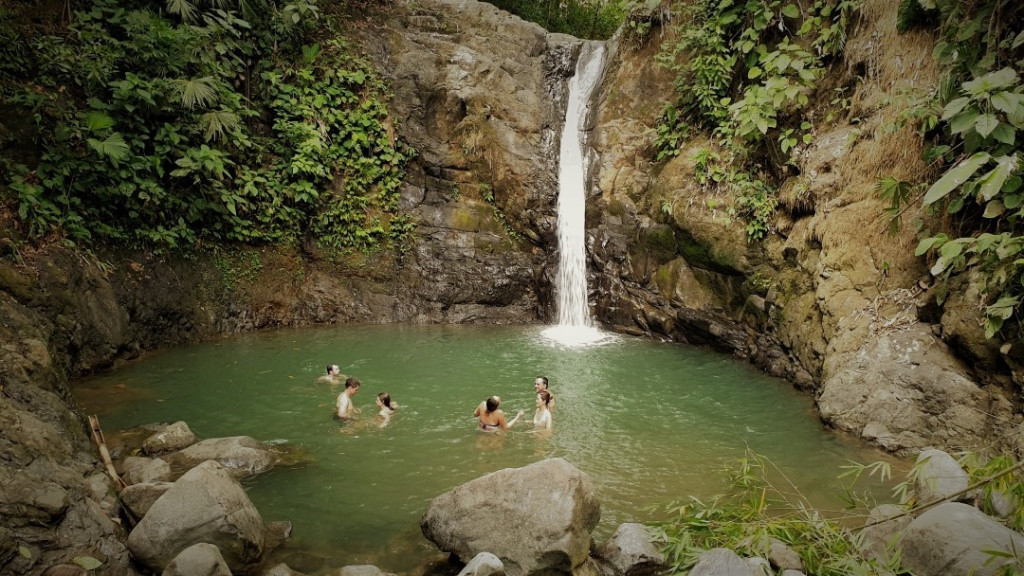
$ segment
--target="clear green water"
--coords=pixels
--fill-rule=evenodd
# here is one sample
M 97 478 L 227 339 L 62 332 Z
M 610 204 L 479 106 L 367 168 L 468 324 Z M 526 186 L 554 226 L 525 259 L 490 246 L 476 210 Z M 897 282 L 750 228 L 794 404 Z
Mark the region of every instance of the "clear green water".
M 83 410 L 98 414 L 107 432 L 151 422 L 185 420 L 200 438 L 247 435 L 262 441 L 293 443 L 309 453 L 314 462 L 298 469 L 278 469 L 245 483 L 265 521 L 291 520 L 294 538 L 280 556 L 296 552 L 324 559 L 321 568 L 368 562 L 394 572 L 409 571 L 439 554 L 419 533 L 418 522 L 431 498 L 461 483 L 502 468 L 522 466 L 553 455 L 566 458 L 593 478 L 602 504 L 602 520 L 596 535 L 600 541 L 622 522 L 654 519 L 642 508 L 690 496 L 707 496 L 723 492 L 721 469 L 749 448 L 770 458 L 815 504 L 838 509 L 838 468 L 851 460 L 869 462 L 885 456 L 824 429 L 814 414 L 812 400 L 789 385 L 724 356 L 679 345 L 626 337 L 602 347 L 575 349 L 556 348 L 540 337 L 541 327 L 373 325 L 291 330 L 252 334 L 152 354 L 129 366 L 74 385 Z M 361 411 L 356 423 L 341 423 L 331 416 L 340 386 L 317 380 L 327 363 L 339 363 L 344 374 L 358 377 L 364 384 L 354 403 Z M 510 418 L 519 408 L 528 412 L 511 433 L 496 435 L 476 432 L 473 410 L 486 396 L 497 394 Z M 534 397 L 532 381 L 538 373 L 548 375 L 557 401 L 552 435 L 530 434 Z M 400 406 L 387 427 L 379 427 L 373 397 L 386 390 Z M 316 574 L 316 561 L 305 570 Z

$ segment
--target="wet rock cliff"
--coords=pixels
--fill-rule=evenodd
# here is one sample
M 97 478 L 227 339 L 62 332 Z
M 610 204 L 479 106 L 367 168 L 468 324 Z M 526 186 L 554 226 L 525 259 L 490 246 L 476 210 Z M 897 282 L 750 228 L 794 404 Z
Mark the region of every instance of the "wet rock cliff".
M 0 573 L 38 574 L 49 565 L 88 555 L 104 562 L 93 574 L 131 574 L 114 497 L 68 390 L 67 380 L 156 348 L 220 334 L 280 326 L 357 322 L 532 322 L 550 319 L 556 244 L 557 150 L 567 86 L 581 42 L 552 34 L 476 0 L 425 0 L 369 18 L 351 32 L 389 80 L 399 135 L 419 151 L 401 197 L 418 222 L 415 242 L 392 254 L 328 255 L 309 248 L 219 251 L 185 258 L 98 249 L 94 254 L 0 246 L 0 485 Z M 995 443 L 1016 450 L 1020 418 L 1013 391 L 1020 381 L 1011 357 L 983 340 L 968 286 L 939 309 L 930 298 L 924 265 L 912 256 L 915 240 L 909 227 L 891 237 L 874 186 L 878 176 L 918 174 L 920 144 L 911 133 L 886 131 L 899 110 L 892 97 L 907 87 L 937 81 L 927 33 L 895 39 L 895 6 L 881 0 L 868 0 L 850 36 L 844 60 L 833 65 L 823 89 L 847 87 L 852 103 L 839 122 L 818 122 L 813 143 L 801 152 L 797 175 L 786 186 L 773 234 L 762 242 L 748 242 L 741 224 L 726 217 L 730 199 L 711 195 L 694 178 L 693 152 L 708 144 L 695 137 L 673 161 L 656 162 L 652 143 L 656 119 L 672 92 L 671 78 L 653 62 L 659 29 L 642 45 L 610 46 L 611 56 L 588 124 L 592 166 L 587 213 L 587 242 L 593 315 L 608 328 L 708 346 L 750 361 L 814 394 L 825 421 L 899 453 L 927 447 L 974 448 Z

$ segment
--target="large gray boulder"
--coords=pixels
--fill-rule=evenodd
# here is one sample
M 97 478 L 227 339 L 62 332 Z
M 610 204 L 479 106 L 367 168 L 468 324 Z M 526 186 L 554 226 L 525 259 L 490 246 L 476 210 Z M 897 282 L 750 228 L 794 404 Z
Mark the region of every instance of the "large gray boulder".
M 588 560 L 591 532 L 600 519 L 600 507 L 590 478 L 564 459 L 552 458 L 517 469 L 504 469 L 471 481 L 435 498 L 420 522 L 422 533 L 442 550 L 467 560 L 482 552 L 491 552 L 501 560 L 509 576 L 561 573 L 568 574 Z
M 904 508 L 890 503 L 873 508 L 870 512 L 866 524 L 869 526 L 862 531 L 861 552 L 867 558 L 875 561 L 881 565 L 887 565 L 899 550 L 899 542 L 906 528 L 912 520 L 911 516 L 905 514 Z
M 965 493 L 970 481 L 969 476 L 955 459 L 944 451 L 932 449 L 921 451 L 916 461 L 918 472 L 915 478 L 914 487 L 919 502 L 923 504 L 957 495 L 959 501 L 965 501 L 972 498 L 972 494 Z
M 248 436 L 236 436 L 238 437 L 215 438 L 203 440 L 181 451 L 163 457 L 173 465 L 185 469 L 189 469 L 204 461 L 211 460 L 219 462 L 237 478 L 253 476 L 270 470 L 276 462 L 276 456 L 261 443 Z
M 969 371 L 925 325 L 914 325 L 904 331 L 882 334 L 864 341 L 862 347 L 854 353 L 832 363 L 840 366 L 831 377 L 825 379 L 817 403 L 823 419 L 838 428 L 862 436 L 892 452 L 908 452 L 934 446 L 955 446 L 973 449 L 986 448 L 992 435 L 993 420 L 1012 420 L 1012 408 L 1001 391 L 992 387 L 982 388 L 970 378 Z
M 194 544 L 205 542 L 218 546 L 232 572 L 242 571 L 261 559 L 264 548 L 265 528 L 261 517 L 240 485 L 222 465 L 214 461 L 208 461 L 198 465 L 184 475 L 161 497 L 152 506 L 128 537 L 128 547 L 137 561 L 154 572 L 161 572 L 180 552 Z
M 970 505 L 954 502 L 941 504 L 927 511 L 910 523 L 902 539 L 902 554 L 904 566 L 917 576 L 948 576 L 953 575 L 994 576 L 1003 572 L 1005 566 L 1013 566 L 1017 574 L 1024 570 L 1024 536 L 1004 526 Z M 995 555 L 1006 554 L 1010 557 Z
M 210 543 L 198 543 L 187 548 L 177 555 L 174 559 L 164 570 L 161 576 L 231 576 L 231 572 L 218 548 Z

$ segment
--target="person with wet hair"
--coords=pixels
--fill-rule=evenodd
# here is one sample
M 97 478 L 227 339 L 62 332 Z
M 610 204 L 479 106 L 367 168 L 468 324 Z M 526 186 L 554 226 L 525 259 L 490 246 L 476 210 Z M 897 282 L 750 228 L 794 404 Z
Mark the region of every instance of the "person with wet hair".
M 358 379 L 351 377 L 345 381 L 345 388 L 338 396 L 336 403 L 336 417 L 343 419 L 350 419 L 358 412 L 353 403 L 352 398 L 359 390 L 361 383 Z
M 377 396 L 375 402 L 380 409 L 379 415 L 384 416 L 389 416 L 394 413 L 398 405 L 393 403 L 389 394 L 385 392 L 380 392 Z
M 501 429 L 509 429 L 517 422 L 524 412 L 523 410 L 519 410 L 516 416 L 510 421 L 507 420 L 503 411 L 499 409 L 501 399 L 497 396 L 491 396 L 481 403 L 474 412 L 474 416 L 478 418 L 478 426 L 481 431 L 488 432 L 495 432 Z
M 549 405 L 553 398 L 551 394 L 546 390 L 542 390 L 537 393 L 536 409 L 533 421 L 535 429 L 551 429 L 553 423 Z
M 336 364 L 330 364 L 326 366 L 326 374 L 320 377 L 320 380 L 329 382 L 336 383 L 341 375 L 340 371 L 340 367 Z

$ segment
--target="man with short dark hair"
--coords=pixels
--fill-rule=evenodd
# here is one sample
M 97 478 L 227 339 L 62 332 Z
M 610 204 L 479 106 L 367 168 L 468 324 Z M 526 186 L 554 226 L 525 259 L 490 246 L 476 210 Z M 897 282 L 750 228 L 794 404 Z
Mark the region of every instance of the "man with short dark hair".
M 357 393 L 361 385 L 360 381 L 353 377 L 349 377 L 345 383 L 345 389 L 339 395 L 336 404 L 336 413 L 339 419 L 349 419 L 359 410 L 355 408 L 351 398 Z
M 550 399 L 546 403 L 548 410 L 553 410 L 555 405 L 555 397 L 549 390 L 549 380 L 546 376 L 538 375 L 534 381 L 534 386 L 535 392 L 539 394 L 542 391 L 548 391 L 550 395 Z

